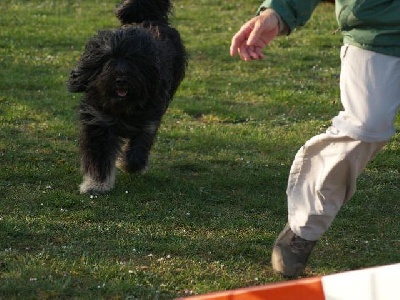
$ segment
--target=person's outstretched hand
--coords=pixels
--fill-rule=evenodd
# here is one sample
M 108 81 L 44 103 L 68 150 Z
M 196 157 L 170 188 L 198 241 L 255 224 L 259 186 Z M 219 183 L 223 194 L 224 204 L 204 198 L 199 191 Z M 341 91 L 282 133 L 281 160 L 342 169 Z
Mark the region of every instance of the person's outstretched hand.
M 262 52 L 263 48 L 271 42 L 279 33 L 279 21 L 274 11 L 267 9 L 252 19 L 245 23 L 237 33 L 232 38 L 230 50 L 230 55 L 233 56 L 239 54 L 241 59 L 246 61 L 263 59 L 265 57 Z

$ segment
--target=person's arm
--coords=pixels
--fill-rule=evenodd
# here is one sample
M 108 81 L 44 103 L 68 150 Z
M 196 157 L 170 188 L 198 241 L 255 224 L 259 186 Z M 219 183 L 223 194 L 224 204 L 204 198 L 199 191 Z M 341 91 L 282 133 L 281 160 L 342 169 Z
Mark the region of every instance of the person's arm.
M 264 58 L 262 51 L 277 35 L 288 34 L 297 27 L 308 21 L 319 0 L 265 0 L 257 12 L 257 16 L 246 22 L 234 36 L 231 43 L 230 51 L 231 57 L 239 54 L 241 59 L 246 60 L 256 60 Z

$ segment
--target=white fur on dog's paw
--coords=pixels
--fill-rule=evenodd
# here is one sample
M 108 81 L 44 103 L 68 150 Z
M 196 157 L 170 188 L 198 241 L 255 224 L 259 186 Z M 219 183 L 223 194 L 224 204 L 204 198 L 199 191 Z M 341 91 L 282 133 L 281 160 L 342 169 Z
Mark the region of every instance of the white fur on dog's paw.
M 79 187 L 81 195 L 82 194 L 86 193 L 97 194 L 104 193 L 109 191 L 114 187 L 115 179 L 115 172 L 113 175 L 108 178 L 103 182 L 99 182 L 90 177 L 90 175 L 85 175 L 83 181 L 80 185 Z

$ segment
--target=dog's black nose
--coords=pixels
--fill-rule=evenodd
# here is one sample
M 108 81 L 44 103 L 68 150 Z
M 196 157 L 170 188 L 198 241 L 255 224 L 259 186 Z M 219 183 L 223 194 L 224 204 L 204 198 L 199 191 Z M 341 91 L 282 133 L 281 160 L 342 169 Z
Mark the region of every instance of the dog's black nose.
M 128 82 L 124 79 L 118 78 L 116 80 L 116 84 L 119 85 L 126 85 L 127 83 Z
M 116 78 L 115 83 L 116 88 L 119 89 L 127 89 L 128 85 L 128 81 L 126 79 L 122 78 Z

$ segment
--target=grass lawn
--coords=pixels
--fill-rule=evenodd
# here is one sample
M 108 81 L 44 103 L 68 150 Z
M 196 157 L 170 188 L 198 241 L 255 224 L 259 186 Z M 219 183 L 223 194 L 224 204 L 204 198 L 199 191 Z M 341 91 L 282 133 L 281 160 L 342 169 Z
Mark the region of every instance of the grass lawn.
M 0 299 L 170 299 L 208 292 L 277 282 L 284 280 L 273 273 L 269 261 L 273 242 L 286 221 L 286 182 L 291 162 L 297 150 L 306 140 L 329 126 L 331 118 L 341 109 L 338 90 L 340 34 L 337 34 L 333 5 L 321 4 L 309 24 L 291 36 L 278 38 L 266 51 L 267 59 L 256 62 L 243 62 L 229 56 L 230 39 L 242 24 L 253 15 L 260 1 L 176 0 L 173 23 L 180 31 L 190 55 L 187 75 L 165 117 L 152 155 L 150 171 L 141 177 L 118 173 L 115 189 L 108 194 L 96 197 L 77 193 L 81 178 L 77 148 L 78 125 L 75 111 L 80 95 L 68 94 L 65 83 L 88 38 L 98 30 L 118 26 L 113 11 L 117 1 L 83 0 L 71 1 L 1 0 L 0 37 Z M 359 178 L 357 195 L 342 210 L 331 228 L 316 246 L 306 276 L 320 275 L 400 262 L 399 218 L 400 210 L 399 194 L 400 136 L 396 135 Z

